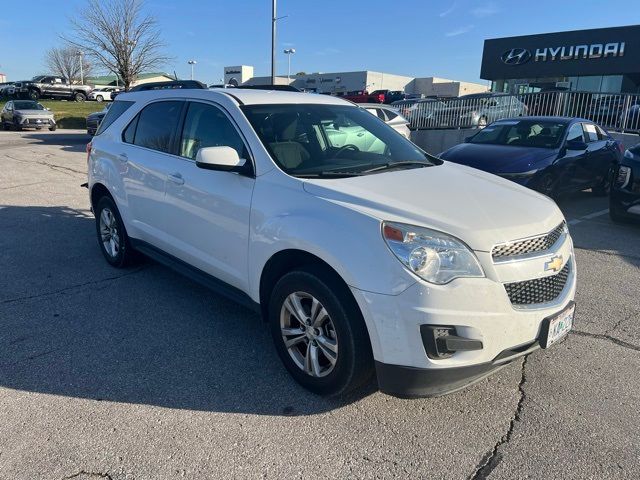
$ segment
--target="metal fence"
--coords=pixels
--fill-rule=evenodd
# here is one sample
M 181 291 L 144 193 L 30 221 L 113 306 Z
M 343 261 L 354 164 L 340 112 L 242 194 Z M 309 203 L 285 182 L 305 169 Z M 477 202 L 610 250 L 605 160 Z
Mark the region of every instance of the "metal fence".
M 640 133 L 640 94 L 602 94 L 587 92 L 542 92 L 517 95 L 499 95 L 475 96 L 438 100 L 428 99 L 408 100 L 392 104 L 410 121 L 410 127 L 416 129 L 457 128 L 483 127 L 487 124 L 500 119 L 530 115 L 579 117 L 591 120 L 610 130 L 627 131 Z

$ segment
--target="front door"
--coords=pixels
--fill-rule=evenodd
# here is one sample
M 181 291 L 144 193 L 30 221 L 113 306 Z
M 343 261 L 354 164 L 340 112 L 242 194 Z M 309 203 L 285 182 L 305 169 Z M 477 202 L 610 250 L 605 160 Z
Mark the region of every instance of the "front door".
M 166 185 L 165 221 L 169 244 L 167 252 L 237 288 L 246 290 L 248 276 L 247 264 L 248 242 L 251 200 L 255 179 L 236 173 L 208 170 L 197 167 L 195 163 L 196 154 L 200 148 L 216 146 L 228 146 L 236 149 L 240 157 L 250 161 L 250 156 L 245 143 L 234 123 L 223 109 L 211 103 L 194 101 L 189 103 L 178 145 L 178 156 L 172 157 Z

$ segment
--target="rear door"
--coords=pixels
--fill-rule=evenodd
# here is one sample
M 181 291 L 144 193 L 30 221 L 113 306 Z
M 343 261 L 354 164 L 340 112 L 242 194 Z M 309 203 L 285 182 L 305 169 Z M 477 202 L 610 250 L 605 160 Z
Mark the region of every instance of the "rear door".
M 247 256 L 251 200 L 255 181 L 252 177 L 236 173 L 201 169 L 196 165 L 195 160 L 198 150 L 205 147 L 226 146 L 234 148 L 240 157 L 251 163 L 251 156 L 244 139 L 235 123 L 227 112 L 216 104 L 199 101 L 193 101 L 188 103 L 178 144 L 178 155 L 167 159 L 169 167 L 166 188 L 166 201 L 163 211 L 166 221 L 166 230 L 169 240 L 167 252 L 239 289 L 246 290 L 248 277 Z
M 165 100 L 148 104 L 134 118 L 123 131 L 120 151 L 116 153 L 127 201 L 130 221 L 135 230 L 135 236 L 164 250 L 167 246 L 167 236 L 164 232 L 166 225 L 164 211 L 165 184 L 169 173 L 173 167 L 172 161 L 176 150 L 178 124 L 186 102 L 178 100 Z

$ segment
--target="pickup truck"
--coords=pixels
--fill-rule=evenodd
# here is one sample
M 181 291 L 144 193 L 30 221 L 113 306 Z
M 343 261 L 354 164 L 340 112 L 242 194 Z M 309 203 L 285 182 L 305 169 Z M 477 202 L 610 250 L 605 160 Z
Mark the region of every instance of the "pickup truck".
M 362 91 L 350 91 L 340 98 L 348 100 L 355 103 L 370 103 L 371 96 L 368 91 L 364 90 Z
M 372 103 L 389 104 L 395 101 L 402 100 L 404 97 L 404 92 L 400 91 L 392 91 L 388 90 L 376 90 L 371 93 L 365 90 L 363 91 L 353 91 L 349 92 L 341 98 L 349 100 L 355 103 Z
M 35 76 L 31 80 L 15 82 L 14 87 L 16 96 L 30 99 L 36 101 L 41 98 L 49 98 L 73 100 L 77 102 L 84 102 L 92 90 L 92 86 L 72 84 L 66 78 L 58 76 Z

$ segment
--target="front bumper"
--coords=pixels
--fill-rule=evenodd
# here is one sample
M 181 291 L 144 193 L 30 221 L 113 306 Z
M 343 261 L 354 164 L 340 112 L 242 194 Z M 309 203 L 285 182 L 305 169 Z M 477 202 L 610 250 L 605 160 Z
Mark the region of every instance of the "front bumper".
M 18 121 L 18 125 L 24 128 L 48 128 L 56 124 L 54 120 L 50 118 L 25 117 Z
M 462 388 L 487 376 L 519 356 L 524 355 L 538 348 L 543 320 L 565 309 L 574 299 L 576 287 L 576 271 L 571 239 L 567 235 L 565 240 L 551 251 L 521 262 L 493 264 L 489 253 L 477 252 L 485 271 L 487 278 L 459 278 L 446 285 L 434 285 L 419 281 L 398 295 L 386 295 L 351 289 L 363 313 L 370 335 L 380 388 L 383 392 L 402 397 L 441 395 Z M 561 255 L 571 265 L 570 274 L 560 294 L 550 303 L 527 306 L 513 306 L 503 284 L 543 277 L 543 266 L 550 258 Z M 483 343 L 480 349 L 462 350 L 441 358 L 430 357 L 421 334 L 421 326 L 454 327 L 457 336 Z

